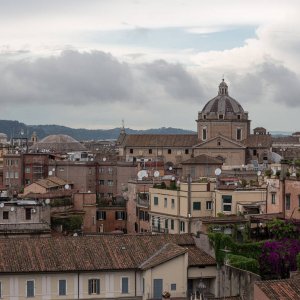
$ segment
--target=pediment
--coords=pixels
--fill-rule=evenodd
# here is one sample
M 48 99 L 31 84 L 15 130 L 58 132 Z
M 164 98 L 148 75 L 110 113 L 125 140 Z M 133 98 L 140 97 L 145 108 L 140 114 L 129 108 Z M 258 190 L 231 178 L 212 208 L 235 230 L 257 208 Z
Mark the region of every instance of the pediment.
M 211 139 L 200 143 L 192 147 L 195 149 L 214 149 L 218 148 L 223 149 L 246 149 L 246 147 L 242 144 L 240 143 L 223 136 L 218 136 Z

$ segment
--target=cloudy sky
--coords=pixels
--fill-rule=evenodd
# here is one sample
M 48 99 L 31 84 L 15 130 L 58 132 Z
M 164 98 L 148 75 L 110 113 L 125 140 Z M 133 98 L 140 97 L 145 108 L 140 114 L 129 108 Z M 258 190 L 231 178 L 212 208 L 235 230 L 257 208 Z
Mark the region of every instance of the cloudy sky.
M 16 120 L 29 124 L 56 124 L 79 128 L 105 128 L 120 127 L 124 118 L 126 127 L 141 128 L 173 127 L 196 130 L 197 112 L 212 98 L 217 94 L 218 86 L 223 76 L 228 84 L 230 95 L 241 103 L 252 121 L 252 128 L 263 125 L 267 130 L 300 131 L 300 98 L 300 17 L 300 1 L 260 0 L 244 1 L 232 0 L 52 0 L 0 0 L 0 119 Z

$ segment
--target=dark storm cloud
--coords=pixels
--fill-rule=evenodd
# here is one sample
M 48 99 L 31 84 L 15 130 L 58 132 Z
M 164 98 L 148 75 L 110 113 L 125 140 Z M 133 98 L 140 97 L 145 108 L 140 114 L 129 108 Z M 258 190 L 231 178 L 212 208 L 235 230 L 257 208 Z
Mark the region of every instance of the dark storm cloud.
M 177 64 L 170 64 L 163 60 L 157 60 L 150 64 L 145 64 L 140 67 L 144 70 L 146 76 L 158 85 L 162 86 L 167 94 L 175 98 L 184 100 L 186 98 L 193 100 L 199 100 L 199 96 L 203 96 L 203 92 L 198 80 L 194 77 L 189 74 L 181 65 Z
M 299 96 L 300 94 L 300 79 L 297 74 L 283 65 L 270 59 L 266 59 L 264 63 L 255 66 L 248 72 L 242 75 L 230 74 L 235 93 L 234 96 L 237 99 L 244 100 L 249 103 L 258 102 L 272 102 L 281 104 L 287 106 L 300 106 Z
M 179 99 L 191 101 L 203 95 L 199 82 L 179 64 L 171 64 L 164 61 L 157 61 L 147 64 L 134 64 L 122 63 L 109 54 L 98 51 L 81 53 L 76 51 L 65 51 L 59 56 L 53 56 L 32 61 L 24 60 L 5 62 L 0 63 L 1 76 L 0 81 L 0 102 L 37 104 L 56 104 L 81 105 L 95 103 L 128 102 L 136 102 L 167 99 L 175 101 Z

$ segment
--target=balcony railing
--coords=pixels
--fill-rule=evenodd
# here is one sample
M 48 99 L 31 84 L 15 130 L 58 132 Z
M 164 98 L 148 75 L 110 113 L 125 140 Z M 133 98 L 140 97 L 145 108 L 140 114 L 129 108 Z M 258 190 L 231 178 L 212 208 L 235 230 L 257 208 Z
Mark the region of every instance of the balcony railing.
M 152 232 L 164 233 L 168 233 L 169 231 L 170 230 L 166 228 L 162 228 L 157 226 L 152 226 Z

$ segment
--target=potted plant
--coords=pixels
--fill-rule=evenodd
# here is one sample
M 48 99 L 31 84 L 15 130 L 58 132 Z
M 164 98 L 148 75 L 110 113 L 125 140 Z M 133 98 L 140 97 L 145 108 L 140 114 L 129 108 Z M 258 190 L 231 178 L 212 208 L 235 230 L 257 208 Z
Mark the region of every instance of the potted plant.
M 165 299 L 169 299 L 171 295 L 170 292 L 166 291 L 165 290 L 162 294 L 162 297 Z

